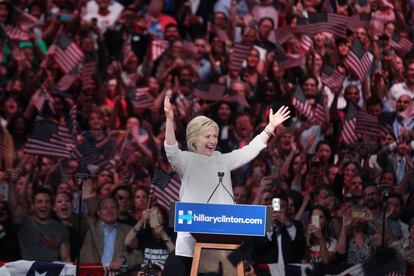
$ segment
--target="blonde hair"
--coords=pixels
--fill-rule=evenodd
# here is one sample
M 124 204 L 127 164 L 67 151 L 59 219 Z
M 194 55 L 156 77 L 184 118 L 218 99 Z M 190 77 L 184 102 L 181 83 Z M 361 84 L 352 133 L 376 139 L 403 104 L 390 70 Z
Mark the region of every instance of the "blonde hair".
M 186 134 L 187 146 L 189 151 L 196 152 L 196 143 L 197 139 L 201 136 L 203 132 L 207 131 L 210 127 L 214 127 L 218 134 L 219 130 L 218 124 L 211 119 L 205 116 L 197 116 L 192 119 L 188 124 L 186 128 Z

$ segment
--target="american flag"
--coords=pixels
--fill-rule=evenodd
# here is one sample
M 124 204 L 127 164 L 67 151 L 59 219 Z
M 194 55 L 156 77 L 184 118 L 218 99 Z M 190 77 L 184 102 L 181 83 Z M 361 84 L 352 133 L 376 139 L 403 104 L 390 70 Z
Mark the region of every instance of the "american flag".
M 322 124 L 326 123 L 327 119 L 326 117 L 325 108 L 322 102 L 323 99 L 320 96 L 317 100 L 315 107 L 313 109 L 313 115 L 310 119 L 311 122 L 315 124 Z
M 121 145 L 119 156 L 120 156 L 122 160 L 128 161 L 131 157 L 133 152 L 135 151 L 135 147 L 132 141 L 133 138 L 131 133 L 129 132 L 128 132 L 123 141 Z
M 82 166 L 93 165 L 102 168 L 113 168 L 113 163 L 112 159 L 115 152 L 115 144 L 113 140 L 105 138 L 104 140 L 98 141 L 94 138 L 92 133 L 84 132 L 80 135 L 83 137 L 81 142 L 77 144 L 71 154 L 71 158 L 76 158 Z
M 44 104 L 47 100 L 48 104 L 53 103 L 53 99 L 47 91 L 42 87 L 40 87 L 40 88 L 33 96 L 33 102 L 37 110 L 40 111 L 44 108 Z
M 252 46 L 249 44 L 236 43 L 233 49 L 233 51 L 231 55 L 231 64 L 230 66 L 236 70 L 238 69 L 239 71 L 242 67 L 242 65 L 248 54 Z
M 293 38 L 294 38 L 294 35 L 290 28 L 291 27 L 282 27 L 275 30 L 275 39 L 277 44 L 280 45 L 281 45 Z
M 95 74 L 97 65 L 96 66 L 96 61 L 93 59 L 88 59 L 90 60 L 85 60 L 85 61 L 82 66 L 80 73 L 81 81 L 83 90 L 88 89 L 90 89 L 94 84 L 92 78 L 93 75 Z
M 348 21 L 349 20 L 347 16 L 345 16 L 333 13 L 327 13 L 319 12 L 317 13 L 309 13 L 308 18 L 298 18 L 298 25 L 296 31 L 300 33 L 306 33 L 313 34 L 321 32 L 329 32 L 337 36 L 342 37 L 346 37 L 346 33 Z
M 355 106 L 351 103 L 349 103 L 349 105 L 347 109 L 347 114 L 346 112 L 345 118 L 342 129 L 342 137 L 345 143 L 346 144 L 350 145 L 355 144 L 358 140 L 358 138 L 356 130 L 356 120 L 357 110 Z
M 407 38 L 400 35 L 398 31 L 394 31 L 390 40 L 390 45 L 397 51 L 399 55 L 403 57 L 409 52 L 410 52 L 413 47 L 413 43 Z
M 25 12 L 14 6 L 13 9 L 12 14 L 17 18 L 13 20 L 16 25 L 20 28 L 25 31 L 28 31 L 34 27 L 38 26 L 40 25 L 40 21 L 35 17 L 30 14 Z
M 74 144 L 76 144 L 76 140 L 79 129 L 78 123 L 77 120 L 78 109 L 77 105 L 73 105 L 71 108 L 69 113 L 65 116 L 65 120 L 72 137 L 73 143 Z
M 147 87 L 140 87 L 135 90 L 135 95 L 134 104 L 136 108 L 147 109 L 149 109 L 153 107 L 154 105 L 154 98 L 149 92 L 149 88 Z
M 84 54 L 75 43 L 71 41 L 71 40 L 64 32 L 60 32 L 56 38 L 54 42 L 49 49 L 47 53 L 48 54 L 53 56 L 56 62 L 64 73 L 67 74 L 77 69 L 78 65 L 82 62 L 84 58 Z
M 163 208 L 168 211 L 170 210 L 170 203 L 174 202 L 179 200 L 179 192 L 181 184 L 180 180 L 178 176 L 175 172 L 168 173 L 161 169 L 157 167 L 154 168 L 152 183 L 151 186 L 151 192 L 154 198 L 159 205 Z
M 352 44 L 352 46 L 347 56 L 344 61 L 345 65 L 347 65 L 350 70 L 357 76 L 359 80 L 364 81 L 371 69 L 373 61 L 373 55 L 370 53 L 364 50 L 362 43 L 359 39 L 355 39 Z
M 306 54 L 313 46 L 313 41 L 311 37 L 307 34 L 303 34 L 301 37 L 300 44 L 300 51 L 302 54 Z
M 326 13 L 309 13 L 308 18 L 302 17 L 298 17 L 297 22 L 296 32 L 301 33 L 313 34 L 315 33 L 322 32 L 326 30 L 326 24 L 328 20 L 327 15 Z
M 277 49 L 276 52 L 275 58 L 278 62 L 280 67 L 286 70 L 290 68 L 303 66 L 305 62 L 305 56 L 301 54 L 292 54 L 284 53 L 282 49 Z
M 337 68 L 335 69 L 328 65 L 326 65 L 322 68 L 321 77 L 321 82 L 331 89 L 341 88 L 343 83 L 345 79 L 345 75 L 340 73 Z
M 151 60 L 154 61 L 160 57 L 168 48 L 169 46 L 169 42 L 165 40 L 155 39 L 151 41 Z
M 74 147 L 74 143 L 72 134 L 67 125 L 57 124 L 47 120 L 44 116 L 49 112 L 48 102 L 45 101 L 41 112 L 36 119 L 33 130 L 25 145 L 24 152 L 28 154 L 67 158 L 71 157 L 71 152 Z
M 21 29 L 17 27 L 9 25 L 8 24 L 5 28 L 5 33 L 6 31 L 7 36 L 10 40 L 23 41 L 28 41 L 30 40 L 30 36 L 28 32 Z
M 364 111 L 358 111 L 356 117 L 356 124 L 355 128 L 357 135 L 358 135 L 362 137 L 367 137 L 376 138 L 382 133 L 384 132 L 380 129 L 382 129 L 382 125 L 379 122 L 378 117 L 368 113 Z
M 330 32 L 336 36 L 346 38 L 347 31 L 349 19 L 349 17 L 347 16 L 342 15 L 334 13 L 328 13 L 328 18 L 327 31 Z
M 359 13 L 361 14 L 356 14 L 350 17 L 349 16 L 348 28 L 353 31 L 357 30 L 359 28 L 365 28 L 369 26 L 370 24 L 371 18 L 371 14 L 369 13 Z
M 221 100 L 224 96 L 224 91 L 225 93 L 226 88 L 224 85 L 205 83 L 199 82 L 194 85 L 194 87 L 193 94 L 198 98 L 205 100 L 212 101 L 217 101 Z
M 56 85 L 56 89 L 60 91 L 67 91 L 78 78 L 78 76 L 74 74 L 68 73 L 70 74 L 66 74 L 61 77 Z
M 313 118 L 314 114 L 313 113 L 312 107 L 308 102 L 300 86 L 298 85 L 297 85 L 293 96 L 292 99 L 292 105 L 296 108 L 298 112 L 304 115 L 309 118 Z

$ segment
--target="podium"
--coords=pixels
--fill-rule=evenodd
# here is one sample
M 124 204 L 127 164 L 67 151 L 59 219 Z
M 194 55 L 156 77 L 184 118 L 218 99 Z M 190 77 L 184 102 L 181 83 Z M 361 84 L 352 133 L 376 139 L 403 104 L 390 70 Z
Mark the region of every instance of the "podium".
M 245 239 L 254 236 L 265 236 L 266 231 L 270 231 L 271 223 L 271 214 L 272 208 L 268 206 L 250 205 L 233 205 L 175 202 L 171 204 L 170 213 L 170 227 L 173 227 L 175 232 L 182 232 L 191 233 L 196 241 L 194 252 L 191 272 L 191 276 L 197 276 L 203 256 L 203 251 L 214 251 L 222 253 L 238 250 Z M 234 275 L 240 276 L 244 274 L 243 260 L 236 264 Z

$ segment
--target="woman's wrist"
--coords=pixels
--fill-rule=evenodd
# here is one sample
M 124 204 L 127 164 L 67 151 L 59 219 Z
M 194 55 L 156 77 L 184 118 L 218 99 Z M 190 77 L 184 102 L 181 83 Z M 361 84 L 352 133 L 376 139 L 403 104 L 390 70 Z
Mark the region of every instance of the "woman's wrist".
M 276 127 L 269 123 L 268 123 L 265 128 L 266 129 L 267 129 L 272 132 L 274 132 L 274 131 Z

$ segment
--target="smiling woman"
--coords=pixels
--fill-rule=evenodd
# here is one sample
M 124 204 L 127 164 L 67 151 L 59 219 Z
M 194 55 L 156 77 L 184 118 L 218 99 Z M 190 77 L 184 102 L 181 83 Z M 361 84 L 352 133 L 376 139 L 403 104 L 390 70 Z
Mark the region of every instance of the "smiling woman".
M 166 117 L 166 125 L 165 140 L 164 144 L 167 157 L 173 168 L 181 178 L 180 201 L 185 202 L 198 202 L 203 203 L 207 202 L 223 204 L 235 204 L 234 200 L 231 179 L 231 171 L 236 169 L 244 165 L 252 160 L 266 147 L 266 143 L 273 134 L 275 128 L 289 118 L 289 111 L 287 107 L 281 107 L 275 114 L 271 109 L 269 115 L 269 121 L 265 129 L 244 147 L 225 154 L 215 151 L 217 145 L 218 139 L 219 128 L 216 122 L 205 116 L 198 116 L 192 119 L 188 124 L 186 130 L 186 138 L 189 151 L 181 151 L 178 147 L 175 135 L 174 126 L 174 115 L 172 106 L 169 97 L 166 97 L 164 103 L 164 109 Z M 176 248 L 175 255 L 185 257 L 181 260 L 186 265 L 190 263 L 188 259 L 192 257 L 195 244 L 195 240 L 190 233 L 183 233 L 179 232 L 177 236 Z M 219 180 L 218 173 L 224 175 L 222 179 L 222 185 L 218 187 L 214 194 L 215 187 Z

